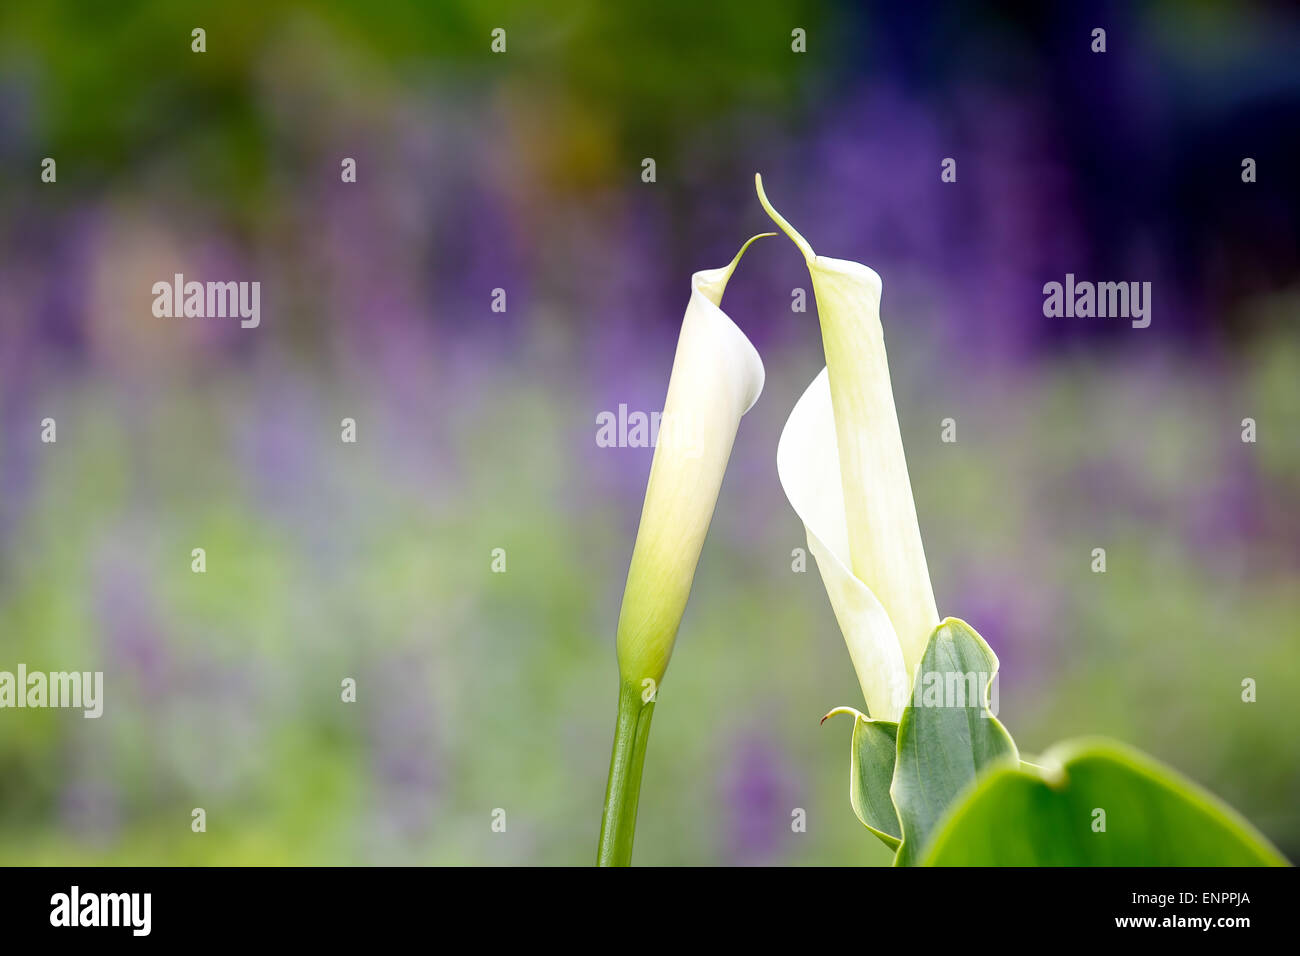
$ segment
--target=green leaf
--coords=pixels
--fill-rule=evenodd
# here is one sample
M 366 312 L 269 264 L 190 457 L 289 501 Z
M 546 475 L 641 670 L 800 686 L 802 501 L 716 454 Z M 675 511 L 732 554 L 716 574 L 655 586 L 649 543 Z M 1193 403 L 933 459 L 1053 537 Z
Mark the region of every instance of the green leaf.
M 985 777 L 937 830 L 924 862 L 930 866 L 1237 866 L 1288 865 L 1279 852 L 1241 816 L 1210 793 L 1145 754 L 1115 742 L 1086 739 L 1059 744 L 1042 758 L 1046 766 L 1000 769 Z
M 839 707 L 827 714 L 823 721 L 835 714 L 848 713 L 856 716 L 852 735 L 849 792 L 851 805 L 860 822 L 892 850 L 897 850 L 901 840 L 901 829 L 890 795 L 890 787 L 895 765 L 897 722 L 876 720 L 851 708 Z
M 961 619 L 945 618 L 932 634 L 914 680 L 913 694 L 898 724 L 896 762 L 890 792 L 900 821 L 902 839 L 894 865 L 916 865 L 945 813 L 981 772 L 1001 764 L 1018 765 L 1019 755 L 1010 734 L 989 710 L 989 691 L 998 668 L 998 659 L 979 634 Z

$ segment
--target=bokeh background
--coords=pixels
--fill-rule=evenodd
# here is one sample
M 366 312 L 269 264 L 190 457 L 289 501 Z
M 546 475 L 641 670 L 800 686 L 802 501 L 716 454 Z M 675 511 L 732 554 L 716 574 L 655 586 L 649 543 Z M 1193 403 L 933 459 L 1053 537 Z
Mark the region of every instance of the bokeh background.
M 1300 859 L 1300 239 L 1300 16 L 1289 3 L 1130 2 L 961 8 L 926 3 L 574 2 L 47 2 L 6 2 L 0 24 L 0 668 L 104 670 L 106 713 L 0 710 L 0 863 L 587 863 L 593 860 L 617 695 L 612 635 L 652 451 L 595 445 L 600 411 L 659 409 L 692 271 L 725 264 L 745 237 L 769 226 L 752 192 L 752 173 L 821 253 L 868 262 L 885 278 L 884 317 L 907 453 L 940 610 L 974 623 L 1002 658 L 1001 715 L 1027 753 L 1084 732 L 1116 735 L 1167 761 L 1236 805 L 1291 856 Z M 817 719 L 860 694 L 816 571 L 791 572 L 804 535 L 775 477 L 775 445 L 786 414 L 822 364 L 815 312 L 791 312 L 792 288 L 809 286 L 801 258 L 784 238 L 751 248 L 723 303 L 765 356 L 768 388 L 743 424 L 654 721 L 635 859 L 654 864 L 880 864 L 888 858 L 847 805 L 849 723 Z M 173 276 L 262 282 L 262 323 L 153 317 L 151 287 Z M 1041 287 L 1064 277 L 1153 282 L 1153 323 L 1043 317 Z M 341 158 L 357 159 L 358 183 L 340 183 Z M 190 573 L 191 548 L 207 549 L 207 574 Z M 358 443 L 340 442 L 341 418 L 358 420 Z M 1108 573 L 1090 572 L 1092 548 L 1107 548 Z M 1241 182 L 1241 158 L 1257 159 L 1258 183 Z M 358 702 L 340 702 L 340 680 L 357 679 Z M 489 51 L 492 28 L 507 29 L 507 53 Z M 957 183 L 939 181 L 942 158 L 957 159 Z M 946 416 L 957 418 L 958 443 L 939 442 Z M 57 444 L 39 441 L 45 416 L 57 419 Z M 1257 419 L 1258 443 L 1241 442 L 1242 418 Z M 507 573 L 490 573 L 491 549 L 506 549 Z M 207 833 L 191 833 L 191 808 L 207 810 Z M 1089 52 L 1095 26 L 1107 29 L 1107 53 Z M 207 53 L 190 52 L 192 28 L 207 30 Z M 57 159 L 57 184 L 38 177 L 45 156 Z M 1258 702 L 1241 702 L 1243 678 L 1258 680 Z M 791 52 L 791 29 L 807 30 L 807 53 Z M 792 809 L 807 810 L 807 833 L 791 832 Z M 640 181 L 644 157 L 656 159 L 657 182 Z

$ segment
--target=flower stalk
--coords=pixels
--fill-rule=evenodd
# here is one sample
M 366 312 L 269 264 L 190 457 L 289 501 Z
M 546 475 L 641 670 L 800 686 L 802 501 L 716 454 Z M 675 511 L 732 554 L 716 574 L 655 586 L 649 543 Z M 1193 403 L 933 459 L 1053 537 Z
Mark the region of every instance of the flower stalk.
M 617 720 L 598 847 L 597 864 L 601 866 L 630 866 L 635 829 L 641 781 L 651 721 L 655 704 L 654 700 L 643 701 L 638 688 L 624 681 L 620 685 Z

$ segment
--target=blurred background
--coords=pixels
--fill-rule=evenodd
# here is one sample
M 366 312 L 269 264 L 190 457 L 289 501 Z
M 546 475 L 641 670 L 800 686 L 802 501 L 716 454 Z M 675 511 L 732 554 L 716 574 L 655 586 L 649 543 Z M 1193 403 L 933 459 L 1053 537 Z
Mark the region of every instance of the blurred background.
M 885 278 L 883 313 L 905 442 L 939 608 L 976 626 L 1002 658 L 1001 716 L 1028 754 L 1074 734 L 1112 734 L 1151 752 L 1233 803 L 1294 859 L 1300 858 L 1300 331 L 1300 15 L 1289 3 L 1133 2 L 957 8 L 930 3 L 567 2 L 44 2 L 5 3 L 0 29 L 0 670 L 103 670 L 106 712 L 0 710 L 0 863 L 586 864 L 593 861 L 617 696 L 613 633 L 652 449 L 597 447 L 598 413 L 660 408 L 692 271 L 724 265 L 745 237 L 770 226 L 753 195 L 752 173 L 820 253 L 867 262 Z M 818 718 L 861 695 L 815 568 L 792 572 L 792 550 L 807 544 L 775 476 L 775 444 L 788 411 L 823 363 L 815 310 L 792 312 L 792 290 L 810 285 L 800 256 L 783 237 L 751 248 L 723 302 L 765 357 L 767 389 L 743 423 L 654 722 L 635 858 L 642 864 L 881 864 L 889 859 L 847 803 L 849 721 Z M 1152 323 L 1043 317 L 1043 283 L 1078 278 L 1152 282 Z M 261 281 L 262 323 L 153 316 L 153 282 L 187 279 Z M 940 442 L 942 418 L 957 419 L 957 443 Z M 339 181 L 343 157 L 356 159 L 357 183 Z M 57 160 L 57 183 L 40 181 L 42 158 Z M 357 420 L 357 443 L 340 441 L 342 418 Z M 193 807 L 206 809 L 207 833 L 190 832 Z M 57 443 L 40 442 L 44 417 L 57 420 Z M 206 548 L 207 573 L 190 572 L 194 547 Z M 339 700 L 344 677 L 357 680 L 357 703 Z M 1091 53 L 1093 28 L 1107 30 L 1107 53 Z M 1242 158 L 1256 159 L 1258 182 L 1242 183 Z M 192 28 L 206 29 L 206 53 L 191 53 Z M 1257 420 L 1258 442 L 1242 443 L 1244 417 Z M 1107 549 L 1107 573 L 1091 572 L 1095 547 Z M 507 53 L 489 49 L 495 27 L 506 29 Z M 939 180 L 946 157 L 957 159 L 957 182 Z M 1241 702 L 1246 677 L 1258 681 L 1257 703 Z

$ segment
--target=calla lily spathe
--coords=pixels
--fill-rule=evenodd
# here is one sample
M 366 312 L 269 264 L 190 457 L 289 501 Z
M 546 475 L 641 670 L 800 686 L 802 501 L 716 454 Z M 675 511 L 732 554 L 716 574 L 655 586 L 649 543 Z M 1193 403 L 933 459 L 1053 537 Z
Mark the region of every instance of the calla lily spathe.
M 929 576 L 893 398 L 879 309 L 883 282 L 873 270 L 859 263 L 816 255 L 810 245 L 770 204 L 756 175 L 756 190 L 766 211 L 804 254 L 814 288 L 827 364 L 798 401 L 784 428 L 778 447 L 778 473 L 787 496 L 803 523 L 872 717 L 898 721 L 910 693 L 913 677 L 939 619 Z
M 720 308 L 722 294 L 738 262 L 757 235 L 745 243 L 728 266 L 696 273 L 692 276 L 692 289 L 679 337 L 618 624 L 617 645 L 622 680 L 639 686 L 647 679 L 660 683 L 670 656 L 741 417 L 754 405 L 764 385 L 764 368 L 758 352 L 735 323 Z

